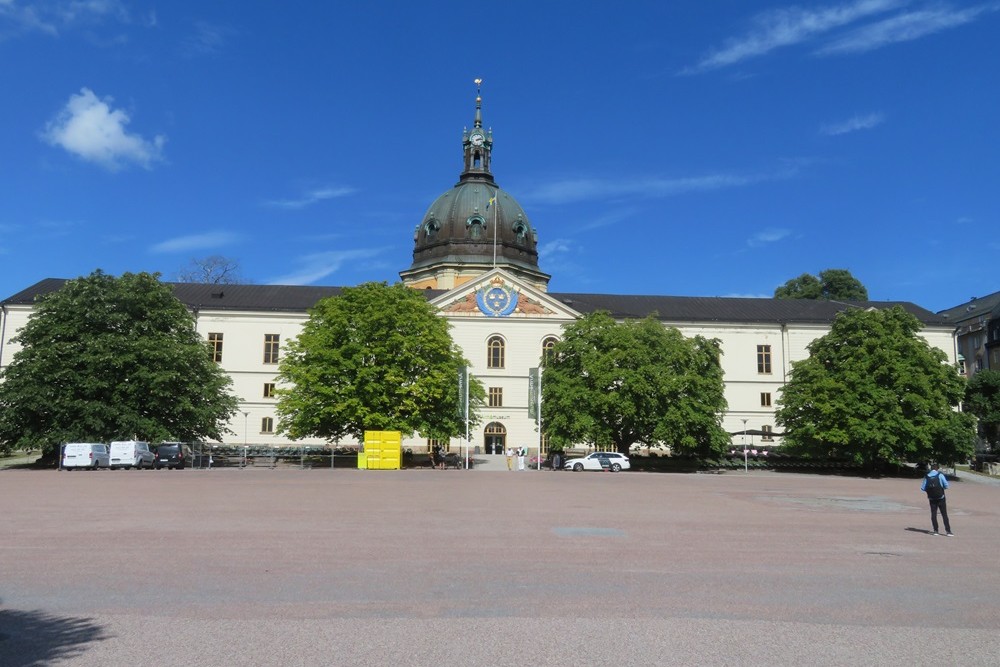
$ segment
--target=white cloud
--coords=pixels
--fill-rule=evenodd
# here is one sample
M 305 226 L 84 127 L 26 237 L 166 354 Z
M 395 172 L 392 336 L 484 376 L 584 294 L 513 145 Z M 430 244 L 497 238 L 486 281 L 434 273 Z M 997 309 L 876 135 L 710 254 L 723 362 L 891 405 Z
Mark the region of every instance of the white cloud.
M 886 45 L 915 39 L 974 21 L 982 14 L 997 10 L 999 6 L 992 4 L 958 10 L 948 6 L 942 6 L 904 13 L 852 30 L 846 35 L 836 39 L 816 52 L 820 55 L 831 55 L 871 51 Z
M 151 247 L 149 252 L 156 253 L 171 253 L 186 252 L 194 250 L 202 250 L 223 247 L 231 244 L 239 240 L 239 235 L 229 232 L 212 232 L 204 234 L 183 236 L 161 242 Z
M 862 116 L 857 115 L 845 121 L 824 125 L 821 129 L 821 133 L 832 136 L 841 135 L 860 130 L 870 129 L 882 123 L 884 119 L 884 115 L 880 113 L 873 113 Z
M 711 174 L 703 176 L 676 178 L 651 178 L 626 180 L 580 179 L 556 181 L 525 194 L 522 199 L 541 204 L 562 204 L 589 200 L 627 197 L 634 198 L 661 198 L 693 192 L 704 192 L 745 186 L 764 181 L 787 177 L 793 174 L 797 168 L 793 165 L 784 171 L 773 174 Z
M 290 209 L 300 209 L 325 200 L 347 196 L 357 191 L 350 187 L 331 187 L 333 186 L 315 189 L 306 193 L 301 197 L 296 199 L 274 200 L 264 202 L 269 206 Z
M 681 73 L 688 74 L 706 71 L 731 65 L 746 59 L 765 54 L 777 48 L 799 44 L 831 30 L 845 26 L 858 20 L 894 9 L 904 4 L 908 0 L 857 0 L 849 3 L 825 8 L 807 9 L 792 7 L 764 12 L 753 18 L 754 27 L 747 35 L 729 40 L 723 47 L 711 53 L 694 66 Z
M 51 0 L 40 2 L 23 2 L 19 0 L 0 0 L 0 19 L 5 19 L 23 32 L 42 32 L 56 37 L 65 30 L 74 28 L 81 25 L 89 25 L 111 19 L 126 23 L 130 22 L 129 12 L 120 0 Z
M 194 30 L 183 42 L 181 47 L 184 55 L 191 57 L 215 54 L 222 50 L 231 37 L 236 31 L 231 27 L 213 24 L 205 21 L 197 21 L 194 25 Z
M 137 164 L 147 169 L 162 157 L 162 149 L 166 140 L 164 136 L 158 135 L 151 140 L 127 132 L 126 127 L 130 121 L 130 115 L 122 109 L 111 109 L 112 98 L 99 99 L 90 89 L 82 88 L 80 94 L 73 95 L 54 120 L 49 121 L 41 137 L 51 145 L 60 147 L 87 161 L 96 163 L 113 171 L 129 163 Z
M 767 244 L 776 242 L 787 237 L 791 234 L 791 230 L 780 228 L 767 228 L 753 235 L 747 242 L 750 247 L 759 247 Z
M 302 266 L 296 271 L 269 280 L 267 284 L 286 285 L 308 285 L 324 278 L 337 271 L 347 262 L 372 258 L 381 253 L 380 249 L 356 249 L 358 250 L 334 251 L 312 254 L 301 258 Z
M 539 246 L 538 251 L 539 259 L 550 259 L 559 255 L 569 254 L 574 252 L 574 242 L 568 239 L 555 239 Z

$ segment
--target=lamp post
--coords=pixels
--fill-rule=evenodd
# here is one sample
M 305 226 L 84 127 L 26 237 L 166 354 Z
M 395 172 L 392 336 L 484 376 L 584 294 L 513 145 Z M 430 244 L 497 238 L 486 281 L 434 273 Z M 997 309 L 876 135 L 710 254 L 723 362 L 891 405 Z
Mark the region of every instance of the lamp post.
M 243 411 L 244 421 L 244 454 L 243 467 L 246 468 L 248 447 L 247 443 L 248 425 L 248 421 L 249 411 Z
M 748 457 L 746 437 L 746 426 L 748 419 L 744 418 L 740 421 L 742 421 L 744 426 L 743 433 L 743 444 L 744 454 L 745 472 L 748 472 Z

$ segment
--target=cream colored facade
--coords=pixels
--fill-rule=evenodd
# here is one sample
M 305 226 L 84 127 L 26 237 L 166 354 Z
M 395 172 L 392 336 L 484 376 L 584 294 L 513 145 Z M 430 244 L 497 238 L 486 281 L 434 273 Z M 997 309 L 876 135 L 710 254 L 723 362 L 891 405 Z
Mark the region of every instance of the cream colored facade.
M 528 417 L 528 370 L 539 366 L 545 339 L 560 338 L 564 326 L 582 315 L 555 295 L 540 290 L 501 269 L 494 269 L 434 298 L 431 302 L 450 323 L 453 338 L 471 364 L 471 371 L 487 390 L 500 389 L 501 405 L 482 409 L 481 422 L 470 430 L 471 451 L 487 452 L 487 427 L 502 431 L 504 446 L 525 446 L 537 452 L 540 437 L 534 421 Z M 774 425 L 774 415 L 782 386 L 788 379 L 792 363 L 808 357 L 808 344 L 829 331 L 829 323 L 731 322 L 698 322 L 664 319 L 664 325 L 675 327 L 688 337 L 699 335 L 720 340 L 728 411 L 723 417 L 723 428 L 732 433 L 746 428 L 763 430 Z M 298 334 L 307 317 L 306 311 L 214 310 L 202 304 L 193 309 L 198 332 L 208 341 L 212 334 L 222 334 L 221 365 L 233 379 L 233 392 L 241 398 L 240 411 L 228 425 L 233 434 L 226 443 L 271 446 L 317 445 L 326 443 L 315 438 L 292 442 L 277 433 L 276 398 L 266 396 L 265 386 L 276 382 L 277 364 L 264 362 L 267 336 L 277 336 L 279 358 L 287 342 Z M 0 313 L 0 368 L 9 364 L 18 347 L 9 340 L 25 325 L 33 307 L 29 305 L 6 303 Z M 517 296 L 518 307 L 509 313 L 490 317 L 474 301 L 481 290 L 495 284 Z M 953 326 L 946 324 L 926 326 L 921 334 L 929 344 L 942 350 L 952 365 L 957 361 Z M 503 342 L 503 366 L 490 368 L 488 352 L 491 337 Z M 403 446 L 422 452 L 428 442 L 417 435 L 406 439 Z M 758 346 L 768 346 L 769 372 L 761 372 Z M 461 451 L 463 439 L 453 439 L 448 446 L 454 451 Z M 740 436 L 734 436 L 734 444 L 741 444 Z M 356 444 L 345 440 L 340 445 Z

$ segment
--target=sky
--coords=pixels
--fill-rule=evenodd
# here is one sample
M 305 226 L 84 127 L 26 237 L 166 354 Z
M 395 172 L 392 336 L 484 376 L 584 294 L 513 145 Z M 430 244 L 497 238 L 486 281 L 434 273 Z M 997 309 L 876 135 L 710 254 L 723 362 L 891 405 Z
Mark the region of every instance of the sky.
M 126 2 L 122 0 L 0 0 L 0 300 L 47 278 L 155 270 L 171 281 L 194 260 L 219 254 L 238 263 L 244 279 L 257 284 L 352 285 L 367 281 L 395 282 L 412 261 L 413 233 L 431 202 L 456 184 L 462 168 L 462 130 L 473 123 L 477 78 L 482 78 L 483 122 L 495 132 L 492 169 L 498 184 L 522 205 L 539 237 L 540 268 L 551 275 L 550 292 L 768 297 L 788 279 L 830 268 L 847 268 L 868 288 L 871 299 L 910 301 L 936 312 L 997 290 L 1000 247 L 1000 0 L 838 0 L 792 3 L 756 0 L 421 2 Z

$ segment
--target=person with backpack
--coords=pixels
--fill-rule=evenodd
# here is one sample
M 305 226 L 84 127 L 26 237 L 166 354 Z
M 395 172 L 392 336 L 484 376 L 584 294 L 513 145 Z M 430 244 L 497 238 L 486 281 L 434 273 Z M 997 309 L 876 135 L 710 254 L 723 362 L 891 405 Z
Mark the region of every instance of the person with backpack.
M 938 464 L 934 463 L 924 479 L 921 488 L 927 495 L 930 504 L 931 518 L 933 530 L 932 535 L 939 536 L 937 515 L 940 510 L 944 525 L 946 535 L 950 537 L 954 536 L 950 528 L 946 505 L 945 491 L 949 486 L 946 476 L 940 473 Z

